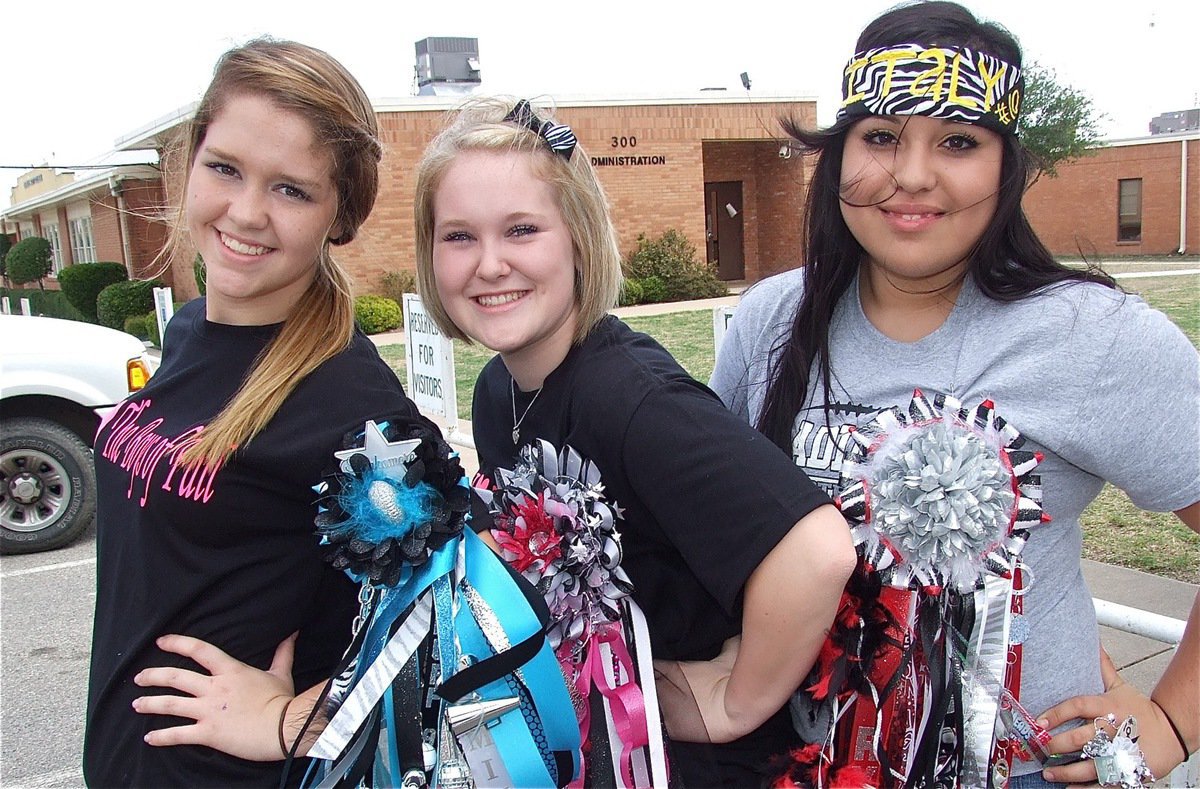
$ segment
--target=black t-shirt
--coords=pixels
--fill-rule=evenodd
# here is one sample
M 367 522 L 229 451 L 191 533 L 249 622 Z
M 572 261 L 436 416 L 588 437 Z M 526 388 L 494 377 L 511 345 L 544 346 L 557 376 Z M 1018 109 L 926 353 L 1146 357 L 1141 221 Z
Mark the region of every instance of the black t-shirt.
M 705 660 L 715 657 L 724 641 L 741 631 L 741 592 L 751 573 L 799 519 L 828 500 L 777 447 L 727 410 L 708 388 L 691 378 L 659 343 L 608 315 L 548 377 L 521 424 L 520 444 L 543 438 L 560 450 L 568 444 L 597 465 L 608 497 L 622 508 L 625 520 L 618 522 L 624 551 L 623 566 L 635 586 L 634 597 L 646 615 L 655 658 Z M 720 773 L 712 773 L 708 750 L 675 744 L 673 769 L 682 770 L 687 786 L 710 786 L 717 774 L 726 785 L 744 786 L 758 782 L 768 758 L 796 742 L 784 710 L 759 730 L 738 742 L 712 748 Z M 497 467 L 511 467 L 518 448 L 512 441 L 513 417 L 511 379 L 499 356 L 487 363 L 475 388 L 472 427 L 482 473 L 491 475 Z M 531 396 L 517 391 L 516 414 L 522 414 Z
M 299 690 L 330 677 L 349 642 L 351 621 L 357 612 L 356 585 L 323 562 L 314 526 L 316 485 L 346 433 L 361 430 L 366 419 L 394 416 L 419 418 L 396 377 L 367 337 L 357 332 L 349 347 L 303 380 L 264 429 L 220 468 L 191 470 L 174 465 L 179 446 L 222 409 L 279 326 L 247 327 L 209 323 L 201 299 L 184 306 L 168 326 L 162 365 L 144 389 L 120 404 L 98 433 L 95 448 L 98 484 L 97 598 L 84 755 L 84 777 L 92 787 L 273 786 L 279 782 L 282 762 L 253 763 L 198 746 L 150 747 L 141 740 L 147 731 L 192 721 L 134 713 L 131 700 L 154 691 L 133 685 L 132 676 L 147 666 L 181 666 L 201 671 L 192 661 L 158 650 L 153 640 L 167 633 L 186 634 L 212 643 L 238 659 L 266 670 L 279 642 L 299 630 L 293 674 Z M 298 783 L 307 763 L 292 767 L 293 783 Z

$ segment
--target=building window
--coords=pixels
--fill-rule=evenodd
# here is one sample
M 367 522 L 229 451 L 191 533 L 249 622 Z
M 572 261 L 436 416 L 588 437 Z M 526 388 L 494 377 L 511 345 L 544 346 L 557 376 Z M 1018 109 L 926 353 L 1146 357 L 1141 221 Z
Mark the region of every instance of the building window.
M 60 235 L 57 224 L 44 224 L 43 229 L 44 237 L 50 242 L 53 263 L 52 274 L 56 275 L 63 269 L 63 260 Z
M 74 263 L 89 263 L 96 262 L 95 248 L 92 236 L 92 224 L 90 216 L 69 220 L 69 231 Z
M 1142 228 L 1142 179 L 1119 179 L 1118 230 L 1118 242 L 1136 242 L 1141 240 Z

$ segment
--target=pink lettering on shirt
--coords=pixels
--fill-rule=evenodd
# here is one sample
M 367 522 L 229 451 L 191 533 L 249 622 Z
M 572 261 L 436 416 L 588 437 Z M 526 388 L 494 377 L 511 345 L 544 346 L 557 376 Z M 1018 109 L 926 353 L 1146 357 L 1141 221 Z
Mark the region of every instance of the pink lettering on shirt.
M 170 466 L 161 489 L 200 503 L 207 503 L 212 495 L 215 477 L 222 463 L 211 465 L 204 463 L 185 465 L 181 459 L 185 452 L 199 440 L 205 426 L 197 425 L 174 437 L 164 436 L 159 431 L 163 422 L 161 418 L 140 421 L 153 404 L 150 398 L 138 402 L 121 404 L 110 418 L 111 427 L 100 451 L 101 456 L 129 473 L 129 484 L 126 494 L 129 499 L 134 499 L 136 489 L 140 487 L 139 506 L 145 507 L 155 472 L 164 461 Z M 177 472 L 179 477 L 176 487 L 172 488 Z

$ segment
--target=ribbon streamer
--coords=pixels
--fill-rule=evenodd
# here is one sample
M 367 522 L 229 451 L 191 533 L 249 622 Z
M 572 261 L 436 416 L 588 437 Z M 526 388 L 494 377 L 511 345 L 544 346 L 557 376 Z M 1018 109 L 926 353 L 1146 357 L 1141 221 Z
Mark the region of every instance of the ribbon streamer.
M 608 743 L 613 744 L 612 778 L 595 776 L 596 764 L 586 766 L 573 786 L 580 787 L 591 780 L 630 789 L 666 784 L 667 768 L 658 706 L 652 682 L 643 682 L 651 658 L 644 617 L 631 600 L 632 585 L 620 565 L 622 550 L 616 523 L 620 508 L 604 499 L 600 471 L 569 446 L 560 451 L 541 439 L 522 449 L 514 469 L 497 469 L 495 490 L 481 494 L 490 504 L 496 526 L 492 531 L 503 557 L 544 594 L 554 622 L 549 632 L 563 670 L 576 693 L 579 735 L 586 744 L 592 741 L 593 725 L 590 698 L 594 689 L 601 697 Z M 632 636 L 640 662 L 635 663 L 627 644 Z
M 400 672 L 427 634 L 431 623 L 432 601 L 430 593 L 426 592 L 418 600 L 412 612 L 389 642 L 380 655 L 368 668 L 310 750 L 309 757 L 331 760 L 339 756 L 355 733 L 378 703 L 393 680 Z
M 969 408 L 946 394 L 929 398 L 917 389 L 907 407 L 886 409 L 860 430 L 854 430 L 842 467 L 842 492 L 836 501 L 849 523 L 860 561 L 804 694 L 791 707 L 805 727 L 829 720 L 827 729 L 808 732 L 809 741 L 823 745 L 794 752 L 777 786 L 871 781 L 874 785 L 985 786 L 1008 773 L 994 770 L 992 758 L 1007 730 L 1000 722 L 1004 695 L 1019 685 L 1019 645 L 1010 642 L 1018 559 L 1032 528 L 1048 520 L 1041 510 L 1041 480 L 1033 473 L 1042 455 L 1024 448 L 1024 438 L 985 400 Z

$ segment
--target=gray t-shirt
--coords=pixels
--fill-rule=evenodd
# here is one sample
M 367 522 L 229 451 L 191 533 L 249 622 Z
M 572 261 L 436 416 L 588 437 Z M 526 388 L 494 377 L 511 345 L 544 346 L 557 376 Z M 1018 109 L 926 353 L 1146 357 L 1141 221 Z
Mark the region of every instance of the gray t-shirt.
M 796 417 L 792 456 L 813 480 L 830 492 L 836 489 L 849 426 L 866 424 L 881 409 L 908 404 L 915 389 L 950 394 L 969 406 L 990 397 L 998 413 L 1027 438 L 1027 448 L 1045 453 L 1040 467 L 1044 509 L 1054 520 L 1034 528 L 1022 554 L 1031 574 L 1023 608 L 1032 630 L 1024 644 L 1020 702 L 1035 715 L 1071 696 L 1102 692 L 1098 658 L 1098 631 L 1090 595 L 1081 572 L 1079 515 L 1108 481 L 1125 491 L 1137 506 L 1152 511 L 1175 511 L 1200 500 L 1200 356 L 1179 329 L 1140 299 L 1094 284 L 1070 283 L 1009 304 L 988 299 L 968 277 L 948 318 L 936 331 L 913 343 L 896 342 L 879 332 L 863 314 L 856 280 L 836 306 L 829 336 L 834 401 L 828 424 L 820 402 L 823 388 L 819 379 L 809 386 L 809 403 Z M 762 409 L 774 355 L 784 342 L 802 292 L 802 270 L 793 270 L 762 281 L 744 294 L 722 345 L 710 385 L 733 411 L 755 423 Z M 1016 774 L 1033 771 L 1035 765 L 1016 765 Z

